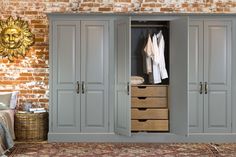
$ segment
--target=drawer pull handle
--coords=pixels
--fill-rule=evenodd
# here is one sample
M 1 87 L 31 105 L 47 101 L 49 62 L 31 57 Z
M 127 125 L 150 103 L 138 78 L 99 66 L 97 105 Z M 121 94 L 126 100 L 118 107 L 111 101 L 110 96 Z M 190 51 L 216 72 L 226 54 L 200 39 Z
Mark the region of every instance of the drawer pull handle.
M 141 122 L 146 122 L 148 120 L 144 119 L 141 119 L 137 121 Z
M 138 97 L 138 99 L 146 99 L 148 97 Z
M 138 110 L 144 111 L 148 109 L 146 108 L 138 108 Z
M 143 89 L 147 87 L 145 86 L 138 86 L 138 88 L 143 88 Z

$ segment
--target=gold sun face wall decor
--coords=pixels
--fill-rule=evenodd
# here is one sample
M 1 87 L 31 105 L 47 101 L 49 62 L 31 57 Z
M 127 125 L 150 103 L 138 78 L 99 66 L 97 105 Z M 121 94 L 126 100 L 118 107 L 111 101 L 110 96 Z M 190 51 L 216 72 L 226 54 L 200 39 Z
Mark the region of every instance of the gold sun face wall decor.
M 18 17 L 15 21 L 11 16 L 5 21 L 0 20 L 0 55 L 4 57 L 6 57 L 11 61 L 13 61 L 15 56 L 16 57 L 18 58 L 20 56 L 24 57 L 26 54 L 26 50 L 28 50 L 29 46 L 32 46 L 34 42 L 35 36 L 34 38 L 34 34 L 32 34 L 30 30 L 27 22 L 22 20 Z

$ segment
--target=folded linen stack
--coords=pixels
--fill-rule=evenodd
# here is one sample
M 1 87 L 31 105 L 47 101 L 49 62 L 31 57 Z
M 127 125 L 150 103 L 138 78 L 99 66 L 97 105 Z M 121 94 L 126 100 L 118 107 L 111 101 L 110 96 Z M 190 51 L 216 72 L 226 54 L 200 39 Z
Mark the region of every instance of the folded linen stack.
M 136 85 L 144 83 L 144 78 L 140 76 L 131 76 L 131 85 Z

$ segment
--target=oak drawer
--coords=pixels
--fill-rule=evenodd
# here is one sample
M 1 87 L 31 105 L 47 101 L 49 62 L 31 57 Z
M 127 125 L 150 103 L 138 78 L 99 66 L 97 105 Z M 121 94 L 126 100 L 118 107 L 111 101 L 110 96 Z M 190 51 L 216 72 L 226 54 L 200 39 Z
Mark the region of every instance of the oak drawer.
M 166 120 L 147 120 L 143 121 L 137 120 L 131 120 L 131 130 L 134 131 L 169 131 L 169 126 L 168 122 L 170 121 Z
M 168 119 L 168 109 L 142 109 L 144 108 L 140 109 L 136 108 L 138 109 L 131 109 L 131 119 Z
M 132 97 L 147 97 L 145 96 L 149 97 L 147 96 L 162 97 L 167 97 L 167 86 L 132 86 L 131 89 L 131 93 Z
M 131 105 L 132 107 L 143 108 L 162 108 L 167 107 L 167 98 L 161 98 L 145 97 L 132 97 L 131 100 Z

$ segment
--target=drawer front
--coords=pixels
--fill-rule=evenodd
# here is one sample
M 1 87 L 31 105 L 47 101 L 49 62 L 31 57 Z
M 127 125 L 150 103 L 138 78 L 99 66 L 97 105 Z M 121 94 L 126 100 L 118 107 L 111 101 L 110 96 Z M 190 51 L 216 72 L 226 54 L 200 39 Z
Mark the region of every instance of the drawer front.
M 167 97 L 167 86 L 132 86 L 131 89 L 131 93 L 132 97 L 147 97 L 145 96 L 149 97 L 147 96 L 162 97 Z
M 160 98 L 144 97 L 132 97 L 131 100 L 131 105 L 132 107 L 141 108 L 166 108 L 167 106 L 167 98 Z
M 148 120 L 144 121 L 136 120 L 131 120 L 131 130 L 134 131 L 169 131 L 169 129 L 168 120 Z
M 141 108 L 143 109 L 131 109 L 131 119 L 168 119 L 168 109 L 145 109 Z

